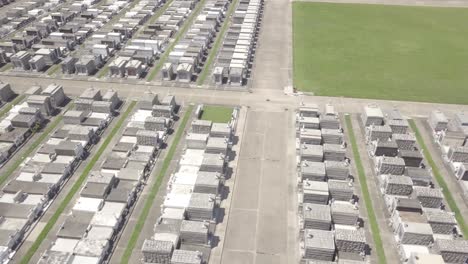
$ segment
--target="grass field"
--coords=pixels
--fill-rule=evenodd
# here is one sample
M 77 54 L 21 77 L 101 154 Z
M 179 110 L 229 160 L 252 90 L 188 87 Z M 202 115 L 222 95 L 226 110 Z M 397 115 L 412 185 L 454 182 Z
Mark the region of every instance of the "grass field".
M 468 8 L 449 8 L 343 4 L 294 2 L 293 7 L 294 75 L 294 84 L 300 90 L 312 92 L 317 95 L 418 101 L 465 104 L 468 102 L 468 47 L 466 43 L 468 16 Z
M 234 109 L 230 107 L 214 106 L 208 106 L 204 105 L 203 112 L 201 118 L 203 120 L 209 120 L 213 122 L 220 123 L 226 123 L 230 122 L 233 110 Z

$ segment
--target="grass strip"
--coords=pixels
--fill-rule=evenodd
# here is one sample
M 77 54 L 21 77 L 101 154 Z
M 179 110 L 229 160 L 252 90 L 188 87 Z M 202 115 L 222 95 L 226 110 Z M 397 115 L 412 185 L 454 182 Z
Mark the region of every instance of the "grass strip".
M 10 63 L 9 63 L 5 65 L 1 68 L 0 67 L 0 72 L 4 72 L 13 68 L 13 65 Z
M 18 95 L 15 99 L 5 105 L 0 111 L 0 118 L 7 114 L 12 108 L 15 105 L 22 101 L 25 97 L 25 95 Z
M 175 0 L 171 0 L 167 2 L 166 2 L 161 9 L 157 10 L 154 14 L 149 20 L 149 23 L 147 24 L 152 24 L 156 22 L 157 18 L 161 16 L 167 9 L 172 3 Z
M 465 238 L 468 238 L 468 229 L 466 225 L 465 221 L 451 193 L 446 182 L 445 181 L 439 169 L 435 163 L 420 133 L 420 132 L 415 123 L 413 119 L 408 120 L 412 130 L 414 132 L 418 142 L 423 151 L 424 157 L 431 167 L 433 174 L 436 179 L 439 186 L 442 190 L 444 196 L 451 210 L 454 214 L 460 228 Z
M 360 156 L 351 120 L 351 116 L 348 114 L 345 116 L 346 126 L 348 133 L 354 156 L 354 161 L 356 165 L 357 170 L 365 206 L 367 211 L 372 235 L 376 249 L 377 254 L 378 258 L 378 263 L 382 264 L 386 264 L 386 257 L 385 257 L 383 245 L 376 216 L 374 212 L 372 201 L 369 191 L 367 183 L 366 177 Z
M 104 66 L 97 74 L 97 78 L 99 78 L 99 79 L 107 75 L 110 69 L 109 66 Z M 110 60 L 109 61 L 110 63 Z
M 165 174 L 166 174 L 169 167 L 170 163 L 174 156 L 176 149 L 183 134 L 183 132 L 190 117 L 193 109 L 193 105 L 189 106 L 184 115 L 176 134 L 172 143 L 163 162 L 162 166 L 160 170 L 157 174 L 156 179 L 151 188 L 148 195 L 143 207 L 142 211 L 138 217 L 138 220 L 129 239 L 123 255 L 120 261 L 121 264 L 129 263 L 129 261 L 145 222 L 154 203 L 154 200 L 158 192 L 163 180 Z
M 197 5 L 197 6 L 193 12 L 189 17 L 184 23 L 183 27 L 180 29 L 176 35 L 176 37 L 166 50 L 162 55 L 158 62 L 150 73 L 147 80 L 152 81 L 157 75 L 157 74 L 161 69 L 163 65 L 167 59 L 170 53 L 178 42 L 179 42 L 180 38 L 185 35 L 185 34 L 191 25 L 203 6 L 205 5 L 206 0 L 201 0 Z
M 230 19 L 232 14 L 235 10 L 237 5 L 238 0 L 234 0 L 231 4 L 226 14 L 224 23 L 218 35 L 206 61 L 202 70 L 202 71 L 198 77 L 197 81 L 197 85 L 202 85 L 205 81 L 210 71 L 211 67 L 209 67 L 213 62 L 217 54 L 220 47 L 226 31 L 227 30 L 230 23 Z
M 60 68 L 60 64 L 56 64 L 52 66 L 47 70 L 47 75 L 50 76 L 56 73 Z
M 60 114 L 51 124 L 49 124 L 39 137 L 32 143 L 27 145 L 29 146 L 24 153 L 15 160 L 14 163 L 9 166 L 6 170 L 0 177 L 0 186 L 9 178 L 12 173 L 18 169 L 18 168 L 26 158 L 30 156 L 39 146 L 52 132 L 62 120 L 64 115 Z M 37 133 L 35 130 L 30 137 L 32 137 Z M 71 103 L 70 106 L 66 108 L 69 109 L 72 105 Z
M 79 190 L 81 186 L 84 182 L 92 169 L 102 155 L 104 151 L 110 143 L 112 139 L 117 133 L 122 126 L 124 121 L 132 111 L 132 110 L 136 104 L 136 101 L 132 101 L 125 112 L 123 113 L 110 133 L 105 139 L 101 146 L 94 155 L 81 174 L 68 193 L 60 203 L 60 204 L 37 238 L 25 254 L 20 261 L 21 264 L 26 264 L 30 263 L 31 259 L 56 223 L 58 219 L 63 212 L 74 196 Z

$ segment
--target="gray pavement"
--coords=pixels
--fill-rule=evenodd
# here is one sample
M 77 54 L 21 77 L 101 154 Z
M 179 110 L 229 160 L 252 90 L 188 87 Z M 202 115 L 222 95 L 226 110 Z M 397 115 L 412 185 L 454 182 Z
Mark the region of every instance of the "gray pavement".
M 296 252 L 298 246 L 297 241 L 291 241 L 290 236 L 298 237 L 296 233 L 292 234 L 296 220 L 289 218 L 295 213 L 290 213 L 293 197 L 297 195 L 293 187 L 295 183 L 295 148 L 293 115 L 292 111 L 264 111 L 255 109 L 250 111 L 247 116 L 244 139 L 241 147 L 236 179 L 227 227 L 221 263 L 297 263 L 298 259 Z
M 250 82 L 253 89 L 279 89 L 283 91 L 284 87 L 292 85 L 292 13 L 291 2 L 287 0 L 265 0 L 264 14 L 260 28 L 260 32 L 256 50 L 252 75 Z
M 464 111 L 468 111 L 468 105 L 443 104 L 399 101 L 334 97 L 301 95 L 294 96 L 284 94 L 283 90 L 275 86 L 268 89 L 258 89 L 254 88 L 252 92 L 240 91 L 232 91 L 191 88 L 169 87 L 159 86 L 148 84 L 128 84 L 121 82 L 110 83 L 75 80 L 61 80 L 50 78 L 29 78 L 9 76 L 0 76 L 0 80 L 4 82 L 9 82 L 14 90 L 19 93 L 26 90 L 35 84 L 46 86 L 52 83 L 62 84 L 66 93 L 70 95 L 79 95 L 86 89 L 90 87 L 105 89 L 112 88 L 118 91 L 120 96 L 132 99 L 140 98 L 146 91 L 150 90 L 162 95 L 169 94 L 175 95 L 179 102 L 186 102 L 228 105 L 237 105 L 254 107 L 261 109 L 276 111 L 286 108 L 292 109 L 298 107 L 302 102 L 307 103 L 316 103 L 320 104 L 329 103 L 334 104 L 337 112 L 357 113 L 361 113 L 364 106 L 372 103 L 380 105 L 384 109 L 398 108 L 403 114 L 409 117 L 425 117 L 429 116 L 430 112 L 435 109 L 442 109 L 448 115 L 452 115 L 457 112 Z
M 219 242 L 212 248 L 209 264 L 216 264 L 221 263 L 222 256 L 228 223 L 229 223 L 229 213 L 233 196 L 232 191 L 234 188 L 238 171 L 238 165 L 240 149 L 243 141 L 245 129 L 245 124 L 247 112 L 247 108 L 244 107 L 240 109 L 237 121 L 236 130 L 234 136 L 233 145 L 230 152 L 230 160 L 228 166 L 232 172 L 227 178 L 224 184 L 222 195 L 223 199 L 220 204 L 220 208 L 224 213 L 222 219 L 218 219 L 218 222 L 216 226 L 214 236 L 218 238 Z

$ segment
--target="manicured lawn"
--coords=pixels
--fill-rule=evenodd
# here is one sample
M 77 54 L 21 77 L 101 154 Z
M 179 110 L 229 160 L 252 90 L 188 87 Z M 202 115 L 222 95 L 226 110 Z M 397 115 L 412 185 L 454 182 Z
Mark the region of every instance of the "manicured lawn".
M 51 66 L 47 71 L 47 75 L 50 76 L 51 76 L 57 72 L 61 67 L 60 64 L 58 64 Z
M 300 90 L 312 92 L 317 95 L 354 97 L 465 104 L 468 100 L 468 47 L 466 43 L 468 32 L 468 8 L 449 8 L 343 4 L 294 2 L 293 7 L 294 72 L 294 84 Z
M 454 214 L 460 228 L 465 238 L 468 238 L 468 227 L 458 207 L 456 202 L 453 197 L 451 192 L 447 185 L 443 176 L 434 161 L 424 141 L 414 120 L 408 120 L 411 128 L 415 134 L 417 140 L 423 151 L 424 157 L 431 167 L 433 175 L 436 179 L 438 184 L 442 190 L 444 197 L 450 208 Z
M 369 188 L 367 184 L 367 180 L 360 156 L 354 132 L 350 115 L 346 115 L 345 118 L 346 125 L 346 129 L 348 134 L 352 149 L 354 157 L 354 162 L 356 166 L 360 185 L 363 196 L 364 203 L 368 216 L 368 221 L 370 225 L 370 228 L 374 242 L 376 248 L 375 248 L 379 262 L 382 264 L 386 263 L 386 256 L 385 258 L 383 243 L 381 238 L 378 224 L 376 216 L 374 212 L 371 196 L 369 192 Z M 379 227 L 382 228 L 387 228 L 385 227 Z
M 144 206 L 139 216 L 136 224 L 130 237 L 128 241 L 123 255 L 120 261 L 121 264 L 125 264 L 129 263 L 130 258 L 135 248 L 137 242 L 151 209 L 154 205 L 154 200 L 157 194 L 162 183 L 163 178 L 166 174 L 170 164 L 174 157 L 177 146 L 179 143 L 189 119 L 193 110 L 193 106 L 189 106 L 185 113 L 172 143 L 163 162 L 161 169 L 159 171 L 155 167 L 157 174 L 151 177 L 156 177 L 156 180 L 151 187 L 149 194 L 144 202 Z
M 209 120 L 213 122 L 220 123 L 228 123 L 231 119 L 233 108 L 229 107 L 215 106 L 208 106 L 204 105 L 203 112 L 201 118 L 203 120 Z
M 108 75 L 110 69 L 107 65 L 102 68 L 96 73 L 97 77 L 98 78 L 100 79 Z

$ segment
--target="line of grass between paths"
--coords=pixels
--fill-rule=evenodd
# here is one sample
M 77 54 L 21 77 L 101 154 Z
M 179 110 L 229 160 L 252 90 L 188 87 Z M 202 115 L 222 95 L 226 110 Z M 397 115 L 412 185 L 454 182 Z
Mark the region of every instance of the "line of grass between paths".
M 74 196 L 79 190 L 81 186 L 84 182 L 92 169 L 102 155 L 104 151 L 110 143 L 112 139 L 117 133 L 122 126 L 125 120 L 131 112 L 135 105 L 136 105 L 136 101 L 132 101 L 125 112 L 121 116 L 114 127 L 101 146 L 94 155 L 68 193 L 62 201 L 61 201 L 59 206 L 31 246 L 26 253 L 22 258 L 20 262 L 22 264 L 28 264 L 33 256 L 36 252 L 41 244 L 45 239 L 58 220 L 58 219 L 63 212 Z
M 61 67 L 60 64 L 56 64 L 52 66 L 47 70 L 47 75 L 50 76 L 57 72 L 60 68 Z
M 108 67 L 107 65 L 103 67 L 97 74 L 97 78 L 99 78 L 99 79 L 107 75 L 110 69 L 109 70 L 109 65 Z
M 165 174 L 166 174 L 177 147 L 181 138 L 186 125 L 191 115 L 194 106 L 189 106 L 180 124 L 176 134 L 164 160 L 161 168 L 154 183 L 151 187 L 149 194 L 144 204 L 143 210 L 138 217 L 138 220 L 129 239 L 123 255 L 120 261 L 121 264 L 129 263 L 129 261 L 145 222 L 153 205 L 155 197 L 156 197 Z
M 27 157 L 31 155 L 47 137 L 48 137 L 61 121 L 63 119 L 63 115 L 62 114 L 56 118 L 51 124 L 49 124 L 39 137 L 32 143 L 27 145 L 29 145 L 29 146 L 23 154 L 23 155 L 17 158 L 13 164 L 10 165 L 6 170 L 0 177 L 0 186 L 8 179 L 13 172 L 17 170 L 17 169 L 26 158 Z M 33 135 L 30 136 L 33 137 L 36 132 L 33 132 Z M 70 108 L 72 104 L 70 104 L 70 106 L 66 108 L 68 109 Z
M 4 72 L 13 68 L 13 65 L 10 63 L 7 64 L 0 68 L 0 72 Z
M 372 235 L 376 249 L 377 254 L 380 264 L 386 264 L 386 259 L 377 221 L 373 208 L 373 206 L 368 187 L 366 177 L 360 156 L 351 120 L 351 117 L 348 113 L 345 117 L 346 122 L 346 126 L 351 144 L 358 175 L 360 183 L 365 205 L 367 211 Z
M 167 2 L 166 2 L 161 9 L 157 10 L 153 16 L 149 19 L 149 23 L 147 24 L 151 24 L 155 23 L 157 18 L 163 14 L 172 3 L 175 0 L 171 0 Z
M 157 74 L 161 69 L 163 65 L 168 57 L 170 52 L 172 51 L 175 46 L 179 41 L 180 38 L 185 35 L 186 32 L 192 24 L 193 21 L 196 17 L 200 11 L 201 9 L 205 4 L 206 0 L 201 0 L 197 5 L 195 9 L 191 15 L 190 15 L 189 19 L 185 21 L 183 26 L 181 30 L 179 30 L 174 40 L 169 46 L 165 52 L 164 52 L 156 65 L 149 75 L 147 80 L 152 81 L 157 75 Z
M 10 102 L 5 105 L 0 111 L 0 118 L 2 117 L 10 111 L 14 105 L 15 105 L 22 101 L 25 97 L 25 95 L 18 95 L 17 97 Z
M 428 162 L 432 169 L 433 174 L 437 181 L 440 188 L 441 188 L 445 198 L 450 208 L 453 212 L 463 234 L 466 239 L 468 236 L 468 229 L 466 225 L 465 221 L 446 183 L 439 169 L 435 163 L 421 135 L 419 130 L 416 125 L 413 119 L 408 120 L 412 130 L 414 132 L 418 142 L 422 149 L 426 160 Z
M 234 0 L 231 4 L 226 14 L 224 23 L 219 33 L 218 34 L 214 44 L 208 57 L 204 64 L 202 71 L 199 75 L 197 81 L 197 85 L 203 85 L 210 71 L 210 66 L 212 63 L 214 59 L 217 54 L 220 47 L 226 31 L 230 22 L 231 16 L 234 11 L 236 8 L 238 0 Z

